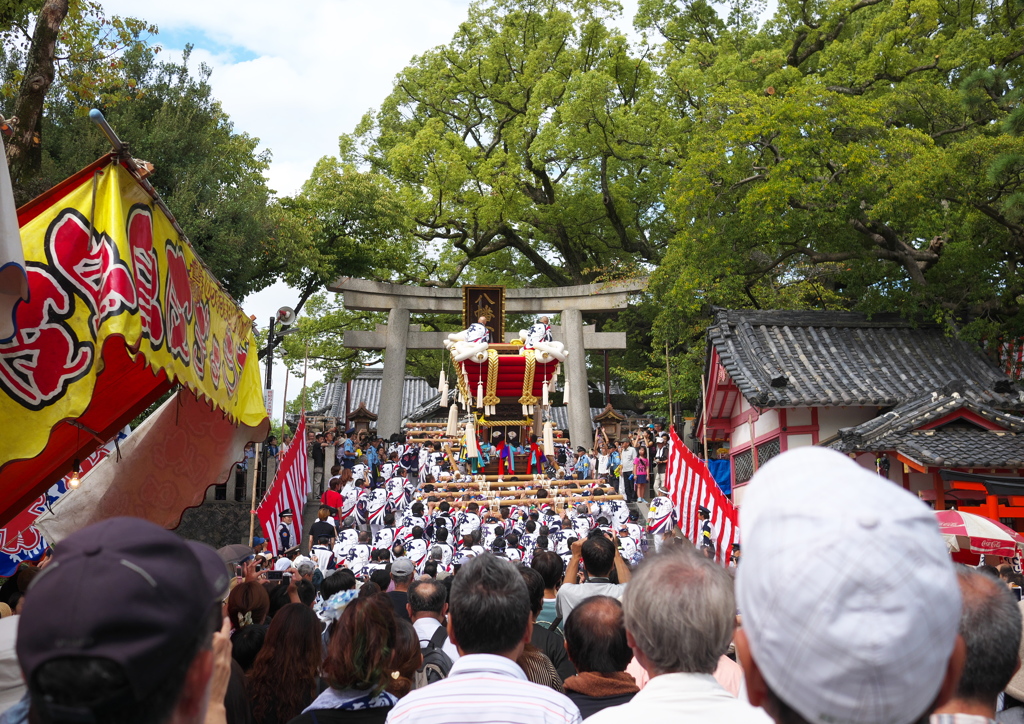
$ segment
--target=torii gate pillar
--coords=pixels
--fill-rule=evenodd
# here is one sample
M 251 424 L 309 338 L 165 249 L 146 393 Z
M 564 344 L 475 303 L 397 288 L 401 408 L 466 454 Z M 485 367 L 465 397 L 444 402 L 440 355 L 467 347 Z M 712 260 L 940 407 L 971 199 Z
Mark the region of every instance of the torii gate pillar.
M 562 329 L 565 338 L 563 342 L 569 353 L 564 363 L 566 379 L 570 389 L 568 407 L 569 437 L 573 446 L 582 446 L 589 450 L 593 445 L 593 424 L 590 417 L 589 396 L 589 389 L 587 381 L 586 356 L 583 352 L 584 344 L 582 313 L 577 307 L 561 310 Z
M 379 437 L 388 437 L 401 430 L 402 416 L 402 406 L 408 345 L 410 312 L 406 307 L 394 307 L 389 311 L 384 354 L 384 366 L 377 424 Z

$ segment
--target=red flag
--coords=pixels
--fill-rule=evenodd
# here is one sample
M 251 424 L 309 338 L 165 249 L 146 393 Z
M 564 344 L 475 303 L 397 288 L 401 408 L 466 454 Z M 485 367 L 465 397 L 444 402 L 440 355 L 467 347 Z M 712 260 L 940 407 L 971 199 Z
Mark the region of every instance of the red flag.
M 728 564 L 731 546 L 738 541 L 738 513 L 729 498 L 722 492 L 709 471 L 706 463 L 691 452 L 683 443 L 674 430 L 670 429 L 669 455 L 666 483 L 683 534 L 696 545 L 700 545 L 702 522 L 698 516 L 699 506 L 709 509 L 716 560 L 723 564 Z
M 267 536 L 271 552 L 275 555 L 280 555 L 278 533 L 282 511 L 289 508 L 293 514 L 291 546 L 299 545 L 301 541 L 301 523 L 303 511 L 310 489 L 310 482 L 306 452 L 306 441 L 305 418 L 303 414 L 292 442 L 282 457 L 273 483 L 257 509 L 257 515 Z

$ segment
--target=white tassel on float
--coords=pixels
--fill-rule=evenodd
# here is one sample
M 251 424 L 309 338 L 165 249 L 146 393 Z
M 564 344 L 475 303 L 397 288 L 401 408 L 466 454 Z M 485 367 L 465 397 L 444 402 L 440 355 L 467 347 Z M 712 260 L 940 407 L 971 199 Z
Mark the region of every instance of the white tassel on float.
M 457 434 L 457 428 L 459 413 L 457 405 L 454 404 L 450 406 L 446 432 L 446 436 L 451 437 L 455 437 Z
M 563 405 L 568 405 L 570 400 L 570 388 L 568 376 L 563 384 Z
M 477 449 L 476 437 L 473 422 L 473 417 L 470 413 L 470 417 L 465 426 L 466 448 L 466 458 L 479 457 L 479 453 Z
M 484 408 L 484 386 L 482 380 L 478 380 L 477 391 L 477 399 L 476 406 L 479 408 Z
M 542 407 L 549 407 L 549 381 L 545 380 L 542 387 Z
M 543 432 L 543 447 L 545 456 L 549 458 L 554 458 L 555 454 L 553 431 L 553 424 L 550 420 L 544 423 Z
M 442 368 L 439 386 L 439 390 L 441 398 L 440 406 L 443 408 L 448 407 L 449 388 L 447 375 Z

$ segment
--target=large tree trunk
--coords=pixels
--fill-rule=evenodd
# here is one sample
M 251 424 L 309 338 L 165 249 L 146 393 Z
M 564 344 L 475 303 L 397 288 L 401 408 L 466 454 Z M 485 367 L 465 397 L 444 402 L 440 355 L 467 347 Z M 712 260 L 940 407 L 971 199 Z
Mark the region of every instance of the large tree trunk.
M 41 159 L 35 136 L 40 130 L 45 98 L 55 76 L 55 53 L 59 29 L 69 11 L 69 0 L 45 0 L 37 19 L 29 52 L 23 81 L 14 105 L 13 115 L 17 118 L 13 135 L 8 141 L 6 150 L 12 182 L 16 187 L 22 184 L 31 173 L 38 171 Z

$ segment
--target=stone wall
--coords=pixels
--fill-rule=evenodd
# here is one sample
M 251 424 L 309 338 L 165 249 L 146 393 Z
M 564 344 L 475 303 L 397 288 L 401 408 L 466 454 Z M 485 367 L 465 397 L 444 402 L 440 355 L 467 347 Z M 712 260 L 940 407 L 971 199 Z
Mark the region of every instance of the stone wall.
M 207 500 L 200 506 L 186 510 L 175 532 L 185 539 L 203 542 L 217 548 L 231 544 L 249 544 L 249 504 L 244 502 L 220 501 Z M 304 507 L 302 526 L 302 551 L 308 552 L 308 531 L 311 524 L 316 520 L 319 504 L 311 502 Z M 256 523 L 256 534 L 259 535 L 260 524 L 257 518 Z
M 201 506 L 187 509 L 182 516 L 181 521 L 175 532 L 184 538 L 203 542 L 217 548 L 230 544 L 248 543 L 249 537 L 250 506 L 248 502 L 218 501 L 206 500 Z

